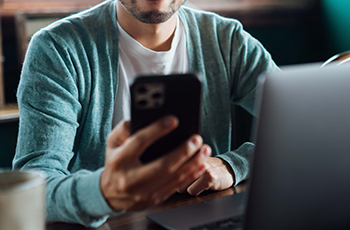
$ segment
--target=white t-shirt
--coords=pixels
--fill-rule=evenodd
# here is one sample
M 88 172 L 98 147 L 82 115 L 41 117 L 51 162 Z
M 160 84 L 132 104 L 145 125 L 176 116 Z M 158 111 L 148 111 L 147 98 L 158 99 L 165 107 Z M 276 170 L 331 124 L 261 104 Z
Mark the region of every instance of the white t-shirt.
M 159 74 L 186 73 L 189 69 L 189 64 L 187 52 L 185 30 L 179 17 L 177 20 L 177 24 L 170 51 L 157 52 L 146 48 L 128 34 L 118 23 L 119 35 L 119 80 L 117 94 L 114 107 L 113 123 L 113 127 L 119 123 L 122 119 L 130 119 L 130 96 L 129 85 L 128 83 L 131 78 L 138 75 Z

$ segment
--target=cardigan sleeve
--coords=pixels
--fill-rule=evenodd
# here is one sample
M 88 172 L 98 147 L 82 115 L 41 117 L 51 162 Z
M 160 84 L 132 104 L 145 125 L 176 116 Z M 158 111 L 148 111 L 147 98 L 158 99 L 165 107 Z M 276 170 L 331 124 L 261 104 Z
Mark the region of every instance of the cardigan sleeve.
M 242 107 L 254 116 L 257 116 L 256 106 L 255 104 L 257 81 L 259 75 L 265 72 L 276 71 L 279 69 L 271 57 L 271 56 L 259 41 L 252 37 L 250 34 L 243 30 L 242 24 L 236 21 L 237 24 L 233 33 L 232 40 L 232 49 L 230 68 L 232 77 L 231 86 L 231 102 Z M 217 156 L 229 163 L 235 174 L 235 185 L 248 178 L 251 162 L 255 147 L 253 143 L 248 142 L 243 144 L 237 149 Z
M 233 81 L 231 87 L 231 101 L 235 104 L 241 106 L 253 115 L 257 117 L 257 112 L 255 107 L 255 103 L 257 80 L 260 75 L 265 72 L 270 72 L 279 70 L 279 69 L 268 52 L 261 43 L 244 30 L 242 24 L 238 22 L 232 38 L 232 43 L 235 48 L 232 54 L 231 65 L 232 72 L 231 72 Z
M 78 67 L 74 63 L 71 54 L 66 45 L 43 29 L 33 37 L 28 48 L 21 75 L 17 96 L 20 113 L 20 119 L 18 139 L 16 152 L 13 162 L 14 169 L 27 170 L 38 170 L 43 172 L 46 176 L 47 187 L 46 196 L 48 222 L 61 221 L 81 224 L 87 226 L 96 227 L 105 222 L 109 215 L 114 214 L 106 202 L 100 189 L 100 178 L 103 168 L 95 171 L 80 170 L 74 173 L 70 173 L 70 165 L 75 157 L 74 147 L 76 143 L 77 130 L 82 109 L 82 105 L 79 99 L 81 95 L 78 89 L 79 85 L 76 72 Z

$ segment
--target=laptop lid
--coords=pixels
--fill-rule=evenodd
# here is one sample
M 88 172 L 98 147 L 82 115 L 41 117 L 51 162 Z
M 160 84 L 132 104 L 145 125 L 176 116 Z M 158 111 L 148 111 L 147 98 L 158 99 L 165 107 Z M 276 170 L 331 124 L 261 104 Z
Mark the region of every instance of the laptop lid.
M 338 229 L 349 229 L 350 225 L 350 65 L 332 66 L 321 68 L 317 65 L 308 65 L 287 67 L 281 72 L 268 73 L 262 77 L 259 88 L 261 95 L 259 119 L 256 124 L 256 146 L 251 175 L 245 225 L 245 230 L 268 229 Z

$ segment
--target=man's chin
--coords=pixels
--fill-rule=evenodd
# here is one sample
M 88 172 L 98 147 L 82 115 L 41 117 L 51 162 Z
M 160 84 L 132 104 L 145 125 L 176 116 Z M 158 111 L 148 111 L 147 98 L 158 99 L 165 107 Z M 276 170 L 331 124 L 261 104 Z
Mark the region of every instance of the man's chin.
M 135 16 L 135 18 L 144 23 L 151 24 L 158 24 L 163 23 L 169 20 L 174 13 L 172 12 L 164 12 L 154 11 L 150 11 L 148 12 L 143 12 L 137 15 L 133 15 Z

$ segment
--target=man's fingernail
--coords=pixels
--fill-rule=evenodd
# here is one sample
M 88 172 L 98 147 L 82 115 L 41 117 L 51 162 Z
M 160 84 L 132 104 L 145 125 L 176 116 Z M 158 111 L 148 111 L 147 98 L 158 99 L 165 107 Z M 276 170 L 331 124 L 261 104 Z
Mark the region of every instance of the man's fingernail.
M 205 147 L 203 153 L 204 156 L 207 157 L 211 155 L 211 149 L 207 147 Z
M 190 144 L 193 149 L 197 149 L 195 148 L 199 147 L 200 143 L 200 140 L 198 136 L 196 136 L 192 138 L 191 137 Z
M 167 117 L 163 119 L 162 124 L 164 128 L 169 128 L 173 126 L 175 124 L 176 120 L 174 117 Z

